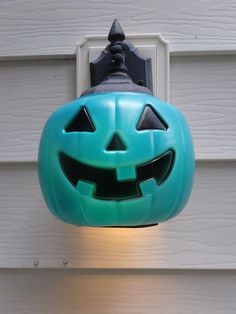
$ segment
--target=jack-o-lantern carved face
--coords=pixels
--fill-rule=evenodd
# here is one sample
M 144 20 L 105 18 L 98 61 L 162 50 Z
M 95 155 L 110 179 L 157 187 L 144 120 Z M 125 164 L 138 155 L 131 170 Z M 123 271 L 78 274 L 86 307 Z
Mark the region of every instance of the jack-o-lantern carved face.
M 110 226 L 129 226 L 154 224 L 168 219 L 177 214 L 184 206 L 190 193 L 192 185 L 194 165 L 194 158 L 191 137 L 185 120 L 176 108 L 149 95 L 136 93 L 112 92 L 114 93 L 99 93 L 82 97 L 62 107 L 51 116 L 46 125 L 41 140 L 39 154 L 39 174 L 42 191 L 50 209 L 57 217 L 67 222 L 77 225 Z
M 153 159 L 142 164 L 130 166 L 131 171 L 135 171 L 135 177 L 129 177 L 119 180 L 117 177 L 117 165 L 113 168 L 108 168 L 103 165 L 98 167 L 84 163 L 76 159 L 72 158 L 64 152 L 59 152 L 59 159 L 64 173 L 70 182 L 76 187 L 80 181 L 91 182 L 89 183 L 95 184 L 94 189 L 93 197 L 102 199 L 113 200 L 121 200 L 143 196 L 139 186 L 140 183 L 148 180 L 154 178 L 159 186 L 168 176 L 171 170 L 174 160 L 174 151 L 170 149 L 160 156 L 157 156 Z M 145 130 L 159 130 L 166 131 L 168 127 L 153 109 L 151 105 L 146 105 L 140 117 L 136 126 L 136 129 L 140 131 Z M 83 106 L 65 129 L 65 132 L 95 132 L 96 129 L 86 108 Z M 125 143 L 121 136 L 125 138 L 125 134 L 119 135 L 117 128 L 111 133 L 110 140 L 108 137 L 108 144 L 104 148 L 106 153 L 126 152 L 127 148 Z

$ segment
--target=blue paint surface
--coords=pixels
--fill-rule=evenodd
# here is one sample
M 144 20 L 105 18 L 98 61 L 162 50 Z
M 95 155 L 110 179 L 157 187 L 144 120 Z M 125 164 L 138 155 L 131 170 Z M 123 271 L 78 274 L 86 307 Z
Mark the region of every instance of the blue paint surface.
M 63 106 L 51 115 L 46 124 L 41 137 L 38 158 L 38 170 L 41 189 L 47 204 L 52 213 L 58 218 L 68 223 L 81 226 L 123 226 L 142 225 L 158 223 L 169 219 L 178 214 L 184 207 L 189 197 L 192 187 L 195 166 L 193 146 L 190 132 L 186 121 L 182 114 L 173 106 L 147 94 L 114 92 L 112 93 L 99 93 L 81 97 Z M 117 173 L 117 180 L 134 180 L 136 175 L 136 167 L 164 154 L 171 149 L 175 155 L 173 166 L 168 178 L 161 184 L 157 185 L 156 181 L 151 178 L 139 184 L 142 195 L 139 197 L 121 200 L 107 200 L 95 198 L 94 193 L 95 185 L 91 182 L 79 181 L 76 188 L 69 182 L 62 169 L 58 156 L 62 152 L 75 159 L 87 165 L 106 169 L 115 168 Z M 168 130 L 145 130 L 139 131 L 136 127 L 142 112 L 147 104 L 151 105 L 168 126 Z M 78 112 L 82 106 L 86 107 L 95 127 L 95 132 L 66 132 L 65 128 Z M 127 149 L 123 151 L 107 151 L 106 148 L 114 133 L 119 135 Z

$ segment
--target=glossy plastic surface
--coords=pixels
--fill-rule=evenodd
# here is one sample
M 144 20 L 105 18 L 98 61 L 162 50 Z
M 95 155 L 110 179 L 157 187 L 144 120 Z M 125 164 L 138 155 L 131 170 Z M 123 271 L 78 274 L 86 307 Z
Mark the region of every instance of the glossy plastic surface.
M 185 205 L 191 192 L 195 167 L 192 141 L 190 132 L 184 116 L 173 106 L 147 94 L 115 92 L 111 93 L 99 93 L 81 97 L 58 109 L 47 121 L 41 139 L 38 160 L 38 166 L 40 183 L 43 194 L 49 208 L 56 217 L 70 224 L 85 226 L 131 226 L 155 224 L 171 218 L 179 213 Z M 161 122 L 152 122 L 152 128 L 145 124 L 145 129 L 139 130 L 138 125 L 147 105 L 152 108 Z M 82 107 L 86 109 L 90 123 L 95 127 L 90 130 L 85 127 L 76 129 L 75 118 L 79 113 Z M 107 149 L 115 134 L 126 148 L 116 150 L 114 144 L 111 150 Z M 127 188 L 136 185 L 139 195 L 130 193 Z M 92 182 L 96 173 L 101 177 L 101 181 Z M 72 169 L 67 170 L 69 163 L 64 164 L 64 160 L 71 160 Z M 112 192 L 104 191 L 109 184 L 113 186 Z M 81 168 L 84 173 L 72 175 Z M 116 193 L 113 191 L 120 186 L 123 190 Z M 154 128 L 161 123 L 166 127 Z M 87 169 L 95 173 L 86 174 Z M 108 173 L 113 173 L 113 179 L 109 177 Z M 63 160 L 59 156 L 67 156 Z M 77 176 L 78 180 L 72 181 Z M 73 128 L 69 127 L 72 122 Z M 102 191 L 99 195 L 98 191 Z

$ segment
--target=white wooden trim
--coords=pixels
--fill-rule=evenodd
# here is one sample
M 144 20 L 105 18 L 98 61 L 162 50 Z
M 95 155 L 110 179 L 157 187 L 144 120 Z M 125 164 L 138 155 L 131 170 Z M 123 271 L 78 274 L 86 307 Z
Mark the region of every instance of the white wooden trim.
M 168 42 L 163 38 L 161 34 L 135 34 L 133 35 L 127 35 L 126 39 L 132 42 L 133 45 L 138 49 L 140 53 L 152 59 L 153 94 L 162 99 L 168 101 L 169 99 L 169 74 L 170 60 Z M 109 42 L 107 40 L 107 36 L 96 35 L 98 36 L 86 36 L 81 43 L 77 45 L 76 67 L 77 71 L 77 97 L 79 97 L 83 91 L 90 87 L 90 76 L 89 63 L 97 58 Z

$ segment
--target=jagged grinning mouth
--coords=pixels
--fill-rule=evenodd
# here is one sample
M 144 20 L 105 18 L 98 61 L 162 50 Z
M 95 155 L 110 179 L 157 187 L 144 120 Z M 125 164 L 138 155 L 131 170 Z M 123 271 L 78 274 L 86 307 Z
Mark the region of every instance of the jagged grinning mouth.
M 154 178 L 157 184 L 160 185 L 168 178 L 174 163 L 175 154 L 173 150 L 168 150 L 168 151 L 146 163 L 136 166 L 136 179 L 118 181 L 117 179 L 116 168 L 101 168 L 89 165 L 86 164 L 72 158 L 63 152 L 59 152 L 59 161 L 65 175 L 72 185 L 76 187 L 79 181 L 83 181 L 95 184 L 95 187 L 93 197 L 95 198 L 107 200 L 120 200 L 141 197 L 142 193 L 140 189 L 139 184 L 150 179 Z

